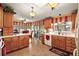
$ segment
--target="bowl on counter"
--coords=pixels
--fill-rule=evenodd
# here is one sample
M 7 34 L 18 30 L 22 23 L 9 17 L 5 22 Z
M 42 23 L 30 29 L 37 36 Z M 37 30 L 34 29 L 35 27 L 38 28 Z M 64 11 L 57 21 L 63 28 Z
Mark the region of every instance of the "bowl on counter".
M 23 33 L 29 33 L 29 30 L 25 30 L 23 31 L 21 32 Z

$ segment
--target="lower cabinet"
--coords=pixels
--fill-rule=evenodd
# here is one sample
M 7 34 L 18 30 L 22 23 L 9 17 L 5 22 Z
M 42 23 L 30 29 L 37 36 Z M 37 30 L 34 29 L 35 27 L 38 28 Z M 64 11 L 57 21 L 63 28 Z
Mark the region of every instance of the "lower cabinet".
M 6 53 L 11 51 L 11 48 L 12 44 L 11 46 L 12 42 L 12 38 L 6 38 L 4 39 L 6 50 L 5 48 L 6 52 Z
M 29 36 L 24 36 L 23 46 L 24 45 L 25 46 L 29 46 Z
M 45 44 L 44 43 L 44 35 L 41 35 L 40 38 L 41 43 Z
M 10 38 L 5 38 L 4 41 L 5 45 L 5 49 L 4 49 L 6 52 L 7 53 L 15 50 L 29 46 L 29 36 L 18 36 Z
M 29 36 L 20 36 L 19 39 L 19 48 L 23 48 L 24 47 L 29 46 Z
M 11 46 L 11 50 L 15 50 L 18 49 L 19 45 L 18 47 L 19 41 L 18 43 L 19 39 L 18 37 L 13 37 L 12 40 Z
M 71 53 L 73 53 L 74 49 L 76 48 L 75 39 L 75 38 L 66 37 L 67 41 L 66 39 L 66 51 L 67 51 Z
M 59 37 L 59 48 L 60 48 L 64 50 L 66 49 L 65 47 L 66 41 L 65 43 L 65 38 L 63 37 Z
M 19 48 L 23 48 L 24 47 L 23 43 L 24 39 L 24 36 L 20 36 L 19 39 Z
M 69 53 L 73 53 L 74 49 L 76 48 L 75 39 L 76 38 L 69 37 L 57 36 L 53 35 L 52 38 L 52 46 L 57 48 L 60 49 L 61 49 Z

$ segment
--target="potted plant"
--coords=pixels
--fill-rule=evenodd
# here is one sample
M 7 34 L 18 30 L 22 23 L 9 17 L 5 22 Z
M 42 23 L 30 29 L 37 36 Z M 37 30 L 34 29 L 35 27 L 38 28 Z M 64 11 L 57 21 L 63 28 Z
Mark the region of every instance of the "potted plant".
M 13 10 L 15 9 L 13 9 L 9 6 L 5 6 L 3 10 L 4 12 L 9 13 L 15 14 L 17 13 Z

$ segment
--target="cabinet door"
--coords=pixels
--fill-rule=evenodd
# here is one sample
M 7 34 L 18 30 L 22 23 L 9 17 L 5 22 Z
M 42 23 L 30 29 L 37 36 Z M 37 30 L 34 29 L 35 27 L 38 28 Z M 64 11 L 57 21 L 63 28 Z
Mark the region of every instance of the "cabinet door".
M 73 53 L 72 48 L 72 38 L 68 37 L 66 39 L 66 51 L 71 52 L 69 53 Z
M 28 46 L 29 44 L 29 36 L 25 36 L 24 41 L 24 46 Z
M 59 44 L 59 48 L 65 50 L 65 43 L 66 45 L 65 41 L 65 37 L 61 37 L 63 36 L 59 37 L 59 41 L 60 39 Z
M 76 46 L 75 38 L 72 38 L 72 48 L 74 48 L 75 50 Z
M 4 13 L 3 18 L 4 16 L 4 22 L 3 20 L 4 27 L 12 27 L 13 25 L 13 14 L 9 13 Z
M 56 47 L 59 48 L 60 48 L 60 41 L 58 36 L 57 35 L 56 43 Z
M 11 45 L 12 43 L 11 49 L 14 50 L 18 49 L 18 43 L 19 45 L 18 41 L 18 37 L 14 37 L 13 36 L 12 41 Z
M 0 6 L 0 28 L 4 27 L 3 26 L 3 10 Z
M 6 52 L 10 52 L 11 50 L 11 48 L 12 38 L 5 38 L 4 41 L 6 49 Z
M 9 35 L 11 35 L 12 31 L 13 33 L 13 28 L 3 28 L 3 34 L 4 36 Z
M 56 37 L 52 36 L 52 46 L 56 47 L 54 46 L 56 46 L 55 38 Z
M 52 20 L 50 19 L 45 19 L 44 22 L 44 28 L 47 28 L 45 29 L 51 28 L 51 24 Z
M 23 48 L 24 46 L 24 36 L 20 36 L 19 39 L 19 48 Z
M 75 30 L 75 26 L 76 16 L 78 14 L 73 14 L 71 15 L 72 25 L 72 30 L 74 31 Z
M 59 41 L 57 36 L 53 36 L 52 40 L 54 41 L 52 42 L 54 47 L 57 47 L 58 49 L 59 45 Z
M 45 44 L 44 43 L 44 35 L 41 35 L 40 38 L 41 43 Z
M 72 46 L 71 44 L 72 54 L 73 52 L 76 47 L 76 45 L 75 38 L 72 38 Z

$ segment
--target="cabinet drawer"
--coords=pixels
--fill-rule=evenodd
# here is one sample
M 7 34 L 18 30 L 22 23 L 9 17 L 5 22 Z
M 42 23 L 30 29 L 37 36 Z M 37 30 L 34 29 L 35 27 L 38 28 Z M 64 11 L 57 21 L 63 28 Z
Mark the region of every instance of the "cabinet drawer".
M 28 39 L 30 37 L 28 36 L 23 36 Z
M 11 42 L 12 46 L 11 49 L 14 50 L 18 49 L 18 46 L 19 42 L 18 37 L 13 37 L 12 40 L 12 44 Z
M 22 40 L 24 39 L 24 36 L 20 36 L 19 39 Z
M 66 44 L 66 47 L 72 47 L 72 44 Z
M 72 45 L 72 48 L 76 48 L 76 45 Z
M 10 52 L 11 51 L 12 43 L 12 38 L 5 38 L 4 41 L 6 49 L 6 52 Z
M 66 47 L 66 51 L 71 52 L 72 52 L 72 48 L 70 47 Z

